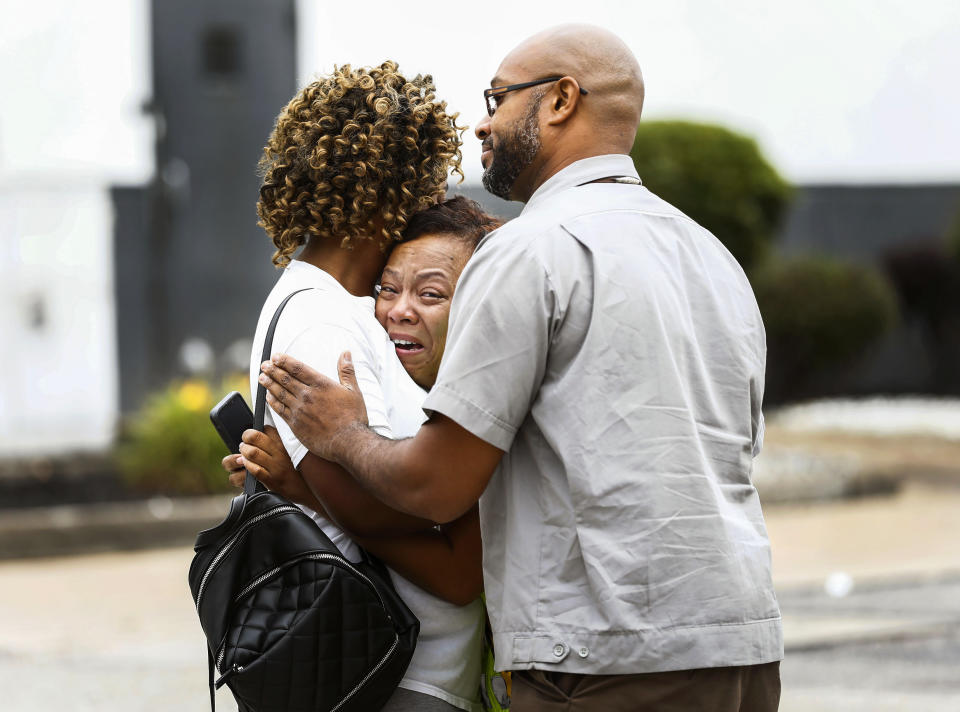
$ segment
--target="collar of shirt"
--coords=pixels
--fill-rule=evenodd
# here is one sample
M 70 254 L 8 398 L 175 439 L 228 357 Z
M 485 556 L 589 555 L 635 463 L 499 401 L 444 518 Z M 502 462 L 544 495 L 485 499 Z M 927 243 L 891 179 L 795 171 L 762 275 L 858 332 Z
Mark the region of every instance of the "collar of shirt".
M 313 282 L 323 282 L 330 290 L 343 296 L 357 301 L 360 306 L 373 312 L 375 305 L 375 298 L 371 296 L 359 297 L 350 293 L 331 275 L 319 267 L 298 259 L 292 259 L 285 269 L 295 274 L 309 275 L 309 279 Z
M 534 193 L 526 204 L 522 212 L 525 213 L 559 192 L 598 179 L 614 176 L 628 176 L 640 178 L 630 156 L 623 154 L 607 154 L 579 160 L 567 166 L 544 182 Z

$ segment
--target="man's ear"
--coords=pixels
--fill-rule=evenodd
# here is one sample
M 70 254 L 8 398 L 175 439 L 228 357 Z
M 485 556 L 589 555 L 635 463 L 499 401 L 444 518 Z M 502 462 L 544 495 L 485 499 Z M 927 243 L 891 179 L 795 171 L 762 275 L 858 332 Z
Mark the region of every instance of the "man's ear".
M 549 95 L 550 103 L 550 112 L 546 121 L 547 125 L 557 125 L 568 121 L 574 114 L 578 107 L 581 96 L 579 84 L 571 77 L 564 77 L 557 81 Z

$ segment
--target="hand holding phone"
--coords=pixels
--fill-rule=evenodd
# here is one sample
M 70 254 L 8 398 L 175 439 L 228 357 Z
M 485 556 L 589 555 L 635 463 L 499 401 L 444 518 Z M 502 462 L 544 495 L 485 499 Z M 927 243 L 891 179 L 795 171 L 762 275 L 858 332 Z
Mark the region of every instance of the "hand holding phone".
M 254 415 L 239 392 L 233 391 L 223 398 L 210 412 L 210 418 L 214 426 L 231 453 L 238 454 L 243 432 L 253 427 L 254 423 Z

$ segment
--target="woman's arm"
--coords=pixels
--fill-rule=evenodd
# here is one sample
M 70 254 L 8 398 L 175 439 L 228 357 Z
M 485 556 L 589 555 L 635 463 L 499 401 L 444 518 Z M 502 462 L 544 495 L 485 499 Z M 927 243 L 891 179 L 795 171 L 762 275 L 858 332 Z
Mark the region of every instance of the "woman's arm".
M 323 504 L 330 518 L 352 538 L 378 538 L 404 535 L 433 529 L 434 522 L 395 510 L 382 502 L 366 490 L 340 466 L 308 452 L 299 464 L 298 470 L 310 489 Z
M 338 523 L 354 540 L 413 583 L 436 596 L 457 605 L 467 605 L 482 592 L 482 550 L 477 506 L 452 522 L 435 527 L 431 522 L 394 511 L 371 496 L 339 467 L 308 453 L 301 463 L 301 473 L 294 468 L 276 430 L 268 427 L 266 433 L 246 431 L 242 462 L 238 463 L 235 456 L 224 457 L 223 464 L 228 471 L 245 466 L 270 489 L 321 512 Z M 318 502 L 312 491 L 314 482 L 323 500 Z M 230 480 L 241 487 L 243 481 L 234 473 Z M 360 533 L 345 525 L 344 521 L 357 524 Z M 303 499 L 305 489 L 315 504 Z M 374 520 L 372 524 L 363 520 L 368 517 Z M 289 494 L 295 494 L 302 499 L 293 499 Z
M 452 522 L 433 529 L 400 537 L 380 538 L 356 538 L 357 543 L 381 559 L 393 569 L 421 588 L 442 599 L 458 605 L 467 605 L 479 596 L 483 589 L 482 574 L 482 549 L 477 506 Z
M 335 522 L 352 538 L 397 536 L 432 529 L 434 522 L 393 510 L 365 490 L 340 466 L 309 453 L 302 459 L 298 468 L 294 468 L 277 430 L 268 426 L 265 432 L 247 430 L 240 448 L 245 464 L 254 476 L 272 491 L 324 514 Z

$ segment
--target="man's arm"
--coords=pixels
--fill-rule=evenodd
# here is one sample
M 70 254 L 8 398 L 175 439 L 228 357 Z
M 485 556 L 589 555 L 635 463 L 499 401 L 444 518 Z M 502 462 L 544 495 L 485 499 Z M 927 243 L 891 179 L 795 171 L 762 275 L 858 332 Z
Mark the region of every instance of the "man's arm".
M 231 483 L 243 487 L 244 466 L 266 487 L 333 520 L 352 537 L 388 537 L 433 529 L 433 522 L 394 510 L 378 500 L 365 490 L 340 466 L 308 453 L 295 468 L 276 429 L 267 425 L 265 432 L 249 429 L 243 433 L 240 462 L 235 463 L 239 473 L 231 476 Z M 226 470 L 234 471 L 233 463 L 229 457 L 222 462 Z
M 587 276 L 558 292 L 549 275 L 553 264 L 580 261 L 576 274 L 592 275 L 586 249 L 567 232 L 559 228 L 553 234 L 489 244 L 473 256 L 459 279 L 451 310 L 447 342 L 438 380 L 424 404 L 435 414 L 412 439 L 388 442 L 369 431 L 353 373 L 355 367 L 341 355 L 338 365 L 339 385 L 288 355 L 276 355 L 261 367 L 270 405 L 287 422 L 309 451 L 341 464 L 369 490 L 396 509 L 437 521 L 450 521 L 466 511 L 483 492 L 494 470 L 530 411 L 545 376 L 552 337 L 563 323 L 573 291 L 589 289 Z
M 308 453 L 301 461 L 298 470 L 313 493 L 319 498 L 330 518 L 351 537 L 388 537 L 429 530 L 435 525 L 433 521 L 398 511 L 379 500 L 366 490 L 341 466 Z
M 338 522 L 356 542 L 379 557 L 396 571 L 425 590 L 456 605 L 467 605 L 482 592 L 481 542 L 477 506 L 455 521 L 441 527 L 434 527 L 431 522 L 394 511 L 375 499 L 339 466 L 309 454 L 301 462 L 311 473 L 306 477 L 321 478 L 322 490 L 331 496 L 321 503 L 305 485 L 305 477 L 295 469 L 276 430 L 268 427 L 265 433 L 250 429 L 244 433 L 245 440 L 241 447 L 245 455 L 224 457 L 223 467 L 231 473 L 231 481 L 237 486 L 243 486 L 244 466 L 272 490 L 285 495 L 302 494 L 298 501 Z M 353 522 L 360 535 L 343 525 L 343 521 Z M 342 492 L 332 480 L 336 480 L 345 487 Z M 377 521 L 373 525 L 364 520 L 368 517 Z
M 338 364 L 340 385 L 290 356 L 276 355 L 262 365 L 261 381 L 267 388 L 267 403 L 286 421 L 300 441 L 314 454 L 342 465 L 365 488 L 395 509 L 438 522 L 450 522 L 465 513 L 479 499 L 504 452 L 474 435 L 449 418 L 436 414 L 422 426 L 415 437 L 402 440 L 392 440 L 379 436 L 367 426 L 363 402 L 348 353 L 344 353 Z

